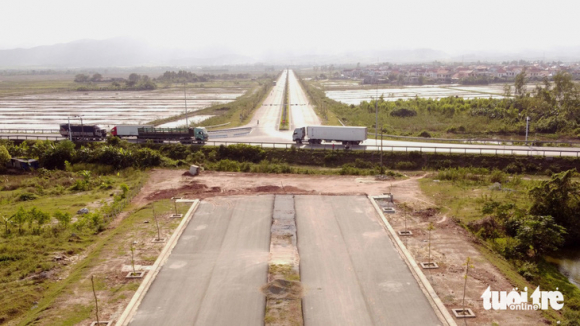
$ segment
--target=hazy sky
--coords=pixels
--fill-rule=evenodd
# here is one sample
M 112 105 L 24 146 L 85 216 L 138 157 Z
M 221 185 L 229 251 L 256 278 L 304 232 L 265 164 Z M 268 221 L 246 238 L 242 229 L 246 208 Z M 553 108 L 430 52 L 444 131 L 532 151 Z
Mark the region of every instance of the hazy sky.
M 106 0 L 90 1 L 68 0 L 0 0 L 0 49 L 27 47 L 68 42 L 81 39 L 105 39 L 119 36 L 136 38 L 157 46 L 192 48 L 217 47 L 230 49 L 241 54 L 254 55 L 267 52 L 290 51 L 295 54 L 308 53 L 328 53 L 355 50 L 432 48 L 454 54 L 477 50 L 508 52 L 530 49 L 542 50 L 557 47 L 580 47 L 578 14 L 580 10 L 580 0 L 526 0 L 429 0 L 379 1 L 359 0 L 353 1 L 289 0 L 219 0 L 189 1 Z

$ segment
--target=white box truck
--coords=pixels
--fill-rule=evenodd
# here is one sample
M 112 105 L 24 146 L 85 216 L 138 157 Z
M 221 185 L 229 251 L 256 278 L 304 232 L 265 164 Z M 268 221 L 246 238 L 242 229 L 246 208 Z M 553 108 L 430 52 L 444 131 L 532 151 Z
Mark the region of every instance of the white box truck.
M 335 126 L 307 126 L 300 128 L 295 128 L 293 135 L 293 141 L 299 144 L 306 140 L 311 144 L 321 144 L 322 141 L 331 142 L 335 141 L 340 142 L 344 145 L 358 145 L 362 142 L 367 139 L 367 127 Z
M 154 126 L 152 125 L 117 125 L 111 129 L 111 134 L 112 136 L 116 136 L 120 138 L 127 137 L 136 137 L 139 135 L 138 130 L 140 128 L 154 128 Z

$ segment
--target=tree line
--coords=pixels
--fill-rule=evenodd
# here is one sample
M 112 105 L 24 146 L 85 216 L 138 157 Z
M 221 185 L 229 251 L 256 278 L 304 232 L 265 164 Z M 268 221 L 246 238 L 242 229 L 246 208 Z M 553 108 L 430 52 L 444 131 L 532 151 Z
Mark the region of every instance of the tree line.
M 192 72 L 187 71 L 183 70 L 179 70 L 178 72 L 172 71 L 166 71 L 160 76 L 154 80 L 161 82 L 172 82 L 176 83 L 191 82 L 208 82 L 214 80 L 224 80 L 243 79 L 247 79 L 251 78 L 251 75 L 247 73 L 231 74 L 203 74 L 199 75 Z
M 108 91 L 131 90 L 153 90 L 157 88 L 157 84 L 147 75 L 142 75 L 135 73 L 130 74 L 127 79 L 123 78 L 113 78 L 106 80 L 103 77 L 100 73 L 96 73 L 91 76 L 83 74 L 76 74 L 74 81 L 77 83 L 83 83 L 87 85 L 77 87 L 77 91 Z M 110 86 L 97 86 L 96 83 L 100 83 L 102 82 L 111 82 Z

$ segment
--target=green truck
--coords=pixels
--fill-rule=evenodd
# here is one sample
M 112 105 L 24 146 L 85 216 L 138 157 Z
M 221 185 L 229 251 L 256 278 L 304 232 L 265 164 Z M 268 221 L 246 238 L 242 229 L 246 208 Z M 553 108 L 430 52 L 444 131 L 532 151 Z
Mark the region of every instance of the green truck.
M 144 140 L 152 140 L 157 143 L 162 143 L 166 141 L 178 141 L 183 144 L 190 144 L 195 143 L 202 144 L 209 140 L 209 135 L 204 127 L 186 128 L 166 128 L 144 127 L 142 128 L 138 128 L 138 134 L 136 138 Z

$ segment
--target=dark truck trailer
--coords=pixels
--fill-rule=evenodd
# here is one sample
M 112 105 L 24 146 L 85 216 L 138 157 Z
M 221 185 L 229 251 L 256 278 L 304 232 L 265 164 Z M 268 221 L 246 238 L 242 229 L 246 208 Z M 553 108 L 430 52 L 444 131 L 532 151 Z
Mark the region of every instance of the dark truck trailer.
M 205 128 L 201 127 L 191 128 L 163 128 L 145 127 L 143 128 L 138 128 L 138 132 L 137 139 L 152 140 L 157 143 L 161 143 L 165 141 L 179 141 L 183 144 L 190 144 L 195 142 L 200 143 L 204 143 L 210 138 Z
M 70 124 L 70 128 L 72 132 L 70 137 L 73 141 L 76 140 L 102 140 L 106 138 L 106 130 L 99 127 L 98 125 L 93 125 Z M 60 124 L 60 134 L 64 137 L 68 139 L 69 137 L 69 123 Z

